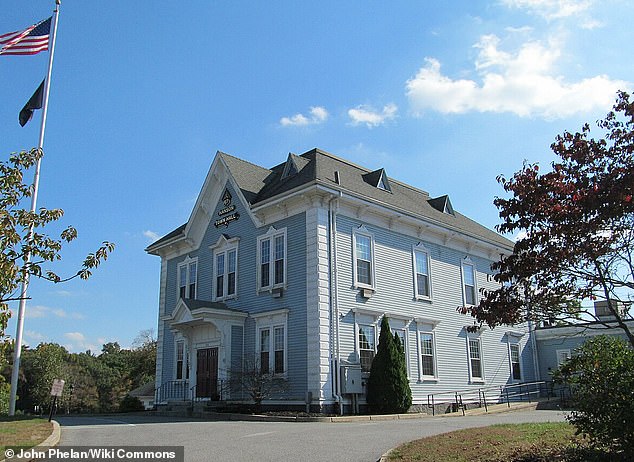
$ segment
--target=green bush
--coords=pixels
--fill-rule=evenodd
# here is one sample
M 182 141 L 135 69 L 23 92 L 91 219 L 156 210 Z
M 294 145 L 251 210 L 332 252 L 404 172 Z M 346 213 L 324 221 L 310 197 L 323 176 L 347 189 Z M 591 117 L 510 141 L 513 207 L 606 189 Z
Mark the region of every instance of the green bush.
M 119 406 L 120 412 L 129 412 L 144 411 L 145 409 L 142 403 L 139 398 L 128 395 L 126 395 L 122 400 Z
M 10 384 L 5 382 L 3 377 L 0 375 L 0 415 L 8 415 L 9 408 L 10 394 Z
M 381 329 L 377 353 L 372 362 L 368 384 L 367 401 L 370 407 L 371 412 L 379 414 L 406 413 L 412 402 L 412 397 L 408 379 L 404 349 L 397 335 L 392 335 L 387 317 L 384 316 L 381 323 Z
M 555 379 L 571 385 L 574 409 L 568 419 L 577 429 L 579 433 L 585 434 L 600 446 L 634 456 L 634 351 L 620 338 L 604 336 L 599 336 L 587 341 L 576 350 L 572 358 L 561 366 L 555 373 Z

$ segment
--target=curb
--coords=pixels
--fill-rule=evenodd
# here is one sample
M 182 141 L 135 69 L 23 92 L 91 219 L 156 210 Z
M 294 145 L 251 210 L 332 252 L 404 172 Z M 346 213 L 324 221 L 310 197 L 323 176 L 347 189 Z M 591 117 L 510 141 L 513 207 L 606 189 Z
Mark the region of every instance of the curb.
M 520 403 L 509 408 L 505 405 L 495 405 L 498 406 L 505 406 L 491 409 L 487 412 L 479 408 L 470 411 L 466 411 L 466 416 L 488 415 L 493 414 L 507 413 L 529 409 L 535 409 L 539 403 L 537 402 L 530 403 Z M 388 462 L 390 454 L 398 447 L 395 447 L 388 450 L 388 451 L 381 455 L 377 462 Z M 458 413 L 450 413 L 443 416 L 450 417 L 464 417 Z
M 58 422 L 54 420 L 50 421 L 53 425 L 53 430 L 51 434 L 43 441 L 30 449 L 34 450 L 40 453 L 44 453 L 48 448 L 56 446 L 59 442 L 61 438 L 61 428 Z M 37 457 L 30 460 L 38 460 L 41 458 Z M 7 459 L 1 459 L 0 462 L 5 462 Z

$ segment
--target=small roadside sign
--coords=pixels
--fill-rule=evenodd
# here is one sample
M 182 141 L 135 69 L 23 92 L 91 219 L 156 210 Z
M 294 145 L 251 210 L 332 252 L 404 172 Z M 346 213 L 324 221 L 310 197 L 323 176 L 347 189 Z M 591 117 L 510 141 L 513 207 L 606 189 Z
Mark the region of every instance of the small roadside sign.
M 51 396 L 57 397 L 61 397 L 63 392 L 65 381 L 61 379 L 54 379 L 51 390 Z

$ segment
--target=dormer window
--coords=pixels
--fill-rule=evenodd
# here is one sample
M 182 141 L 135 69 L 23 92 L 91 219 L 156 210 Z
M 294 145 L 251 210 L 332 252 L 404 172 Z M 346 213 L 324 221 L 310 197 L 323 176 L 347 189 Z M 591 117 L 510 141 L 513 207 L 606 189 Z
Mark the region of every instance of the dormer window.
M 448 195 L 444 195 L 439 197 L 427 200 L 432 207 L 441 212 L 446 214 L 455 215 L 454 210 Z
M 289 153 L 281 178 L 282 179 L 284 179 L 292 176 L 298 173 L 299 169 L 296 162 L 295 162 L 293 154 Z
M 364 181 L 369 184 L 385 191 L 391 192 L 391 189 L 386 172 L 383 168 L 382 168 L 364 175 L 363 176 Z
M 381 177 L 377 186 L 378 188 L 389 191 L 389 187 L 387 183 L 387 178 L 386 180 L 385 176 L 381 176 Z

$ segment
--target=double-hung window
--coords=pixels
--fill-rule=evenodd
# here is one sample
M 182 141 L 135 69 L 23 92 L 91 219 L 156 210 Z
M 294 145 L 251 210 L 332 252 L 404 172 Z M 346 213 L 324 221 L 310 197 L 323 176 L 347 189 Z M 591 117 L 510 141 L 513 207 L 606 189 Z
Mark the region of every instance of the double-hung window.
M 556 350 L 557 367 L 559 367 L 566 362 L 571 358 L 571 353 L 570 349 L 564 349 L 558 350 L 560 349 Z
M 371 365 L 376 352 L 376 347 L 375 326 L 371 325 L 359 325 L 358 338 L 359 357 L 360 357 L 361 368 L 363 372 L 370 372 Z
M 417 331 L 418 353 L 418 379 L 420 382 L 427 381 L 438 381 L 438 368 L 436 350 L 436 338 L 434 332 L 435 327 L 440 321 L 420 318 L 416 319 Z
M 477 305 L 476 293 L 475 266 L 468 257 L 462 263 L 463 298 L 464 305 Z
M 419 243 L 418 245 L 414 246 L 413 251 L 414 278 L 415 296 L 418 299 L 431 299 L 430 261 L 429 253 L 423 245 Z
M 187 298 L 190 299 L 196 299 L 197 264 L 197 259 L 187 259 L 178 266 L 179 280 L 179 297 L 183 299 Z
M 287 369 L 287 309 L 271 312 L 261 313 L 253 315 L 256 319 L 257 333 L 257 351 L 259 359 L 259 365 L 261 373 L 266 374 L 285 374 Z
M 215 272 L 215 299 L 225 299 L 235 297 L 236 293 L 237 249 L 230 249 L 230 250 L 215 252 L 215 258 L 216 263 Z
M 189 379 L 189 374 L 188 355 L 186 351 L 185 344 L 184 340 L 178 340 L 176 343 L 176 359 L 175 357 L 176 375 L 175 373 L 176 380 Z
M 353 239 L 354 281 L 355 287 L 368 288 L 374 289 L 374 284 L 374 244 L 372 235 L 367 232 L 364 227 L 361 227 L 353 233 Z
M 481 341 L 479 337 L 474 337 L 468 336 L 467 339 L 468 346 L 469 366 L 470 380 L 473 382 L 480 382 L 484 381 L 484 374 L 482 356 Z
M 434 334 L 427 332 L 421 332 L 420 334 L 421 367 L 421 374 L 423 378 L 435 377 L 436 375 L 435 361 Z
M 239 238 L 227 238 L 223 234 L 215 245 L 211 246 L 214 257 L 213 300 L 219 301 L 237 297 L 238 248 Z
M 263 374 L 269 373 L 270 369 L 270 327 L 260 329 L 260 369 Z
M 520 360 L 520 348 L 519 344 L 515 343 L 511 343 L 509 346 L 510 359 L 512 379 L 519 382 L 522 378 Z
M 260 290 L 277 288 L 286 286 L 286 271 L 287 251 L 286 228 L 279 230 L 271 227 L 266 234 L 258 238 L 258 287 Z

